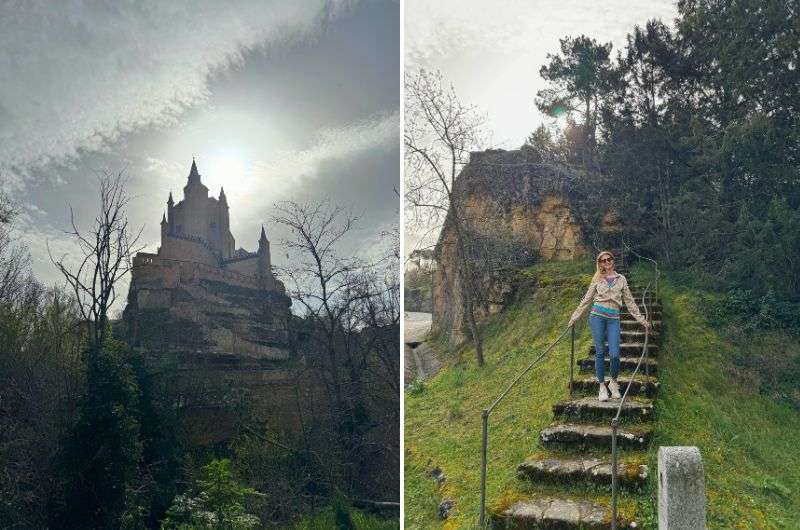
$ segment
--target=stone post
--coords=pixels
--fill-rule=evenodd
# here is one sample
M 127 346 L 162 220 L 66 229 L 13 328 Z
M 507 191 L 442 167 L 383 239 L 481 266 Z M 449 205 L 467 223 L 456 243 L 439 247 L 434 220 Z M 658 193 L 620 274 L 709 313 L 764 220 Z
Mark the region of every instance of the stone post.
M 658 451 L 658 530 L 705 530 L 705 507 L 704 470 L 701 456 L 698 447 L 661 447 Z

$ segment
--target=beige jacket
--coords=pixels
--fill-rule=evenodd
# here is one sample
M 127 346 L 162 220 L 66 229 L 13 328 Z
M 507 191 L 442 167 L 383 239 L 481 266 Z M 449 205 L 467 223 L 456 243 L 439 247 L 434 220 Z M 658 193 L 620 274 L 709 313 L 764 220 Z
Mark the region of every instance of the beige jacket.
M 640 312 L 630 291 L 627 280 L 624 275 L 618 274 L 618 279 L 610 288 L 603 277 L 598 281 L 593 281 L 570 319 L 570 323 L 574 323 L 585 313 L 592 303 L 596 303 L 604 307 L 621 310 L 623 301 L 631 314 L 640 324 L 644 324 L 645 319 Z

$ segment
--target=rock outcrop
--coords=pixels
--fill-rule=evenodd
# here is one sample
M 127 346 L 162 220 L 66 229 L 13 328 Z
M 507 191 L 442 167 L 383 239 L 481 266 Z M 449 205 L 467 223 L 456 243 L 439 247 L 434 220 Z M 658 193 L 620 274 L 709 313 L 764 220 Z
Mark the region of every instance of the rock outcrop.
M 453 200 L 438 241 L 435 253 L 438 265 L 435 270 L 433 292 L 433 329 L 449 336 L 451 342 L 458 343 L 464 340 L 466 330 L 461 276 L 456 267 L 458 263 L 454 222 L 454 208 L 458 206 L 468 244 L 465 249 L 475 274 L 476 291 L 481 295 L 475 310 L 479 319 L 500 310 L 515 290 L 508 272 L 533 264 L 538 260 L 568 260 L 584 256 L 593 251 L 593 245 L 603 233 L 614 229 L 615 217 L 606 209 L 598 214 L 597 199 L 590 194 L 590 183 L 594 178 L 600 185 L 599 177 L 562 166 L 529 161 L 526 151 L 491 150 L 471 153 L 470 161 L 459 174 L 453 189 Z M 591 208 L 586 205 L 594 201 Z

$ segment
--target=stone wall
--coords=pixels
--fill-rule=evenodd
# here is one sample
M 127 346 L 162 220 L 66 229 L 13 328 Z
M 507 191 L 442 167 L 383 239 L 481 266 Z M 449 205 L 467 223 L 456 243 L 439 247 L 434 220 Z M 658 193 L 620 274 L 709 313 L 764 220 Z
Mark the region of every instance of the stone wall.
M 259 274 L 259 267 L 258 256 L 254 254 L 254 256 L 247 258 L 224 263 L 224 269 L 248 276 L 255 277 Z
M 158 257 L 171 260 L 201 263 L 214 267 L 219 266 L 219 258 L 212 253 L 208 246 L 199 241 L 168 235 L 162 237 L 161 247 L 158 252 Z

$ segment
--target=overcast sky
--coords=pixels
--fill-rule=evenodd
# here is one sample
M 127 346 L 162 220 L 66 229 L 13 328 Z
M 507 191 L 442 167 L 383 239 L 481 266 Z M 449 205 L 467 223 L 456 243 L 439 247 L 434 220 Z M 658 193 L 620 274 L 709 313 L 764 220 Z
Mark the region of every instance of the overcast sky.
M 237 246 L 255 251 L 261 223 L 266 224 L 275 262 L 281 262 L 280 230 L 268 222 L 274 202 L 286 199 L 302 201 L 328 198 L 361 214 L 361 231 L 350 240 L 349 252 L 369 252 L 380 233 L 398 222 L 399 146 L 399 3 L 395 0 L 226 1 L 54 2 L 4 2 L 0 8 L 0 183 L 22 209 L 17 230 L 32 252 L 35 275 L 49 284 L 59 279 L 44 250 L 47 241 L 57 254 L 73 249 L 64 235 L 72 205 L 80 222 L 90 221 L 97 204 L 97 173 L 126 169 L 134 199 L 129 216 L 133 225 L 144 225 L 144 241 L 152 252 L 159 243 L 159 225 L 169 191 L 180 201 L 193 155 L 213 197 L 224 186 L 231 212 L 231 227 Z
M 534 102 L 536 92 L 546 86 L 538 72 L 548 53 L 559 53 L 559 38 L 584 34 L 604 43 L 610 41 L 613 45 L 613 56 L 624 47 L 626 36 L 636 24 L 643 25 L 649 19 L 658 18 L 671 25 L 678 12 L 674 0 L 606 0 L 601 2 L 586 0 L 509 0 L 491 2 L 472 0 L 405 0 L 405 68 L 407 75 L 421 68 L 441 71 L 445 80 L 450 81 L 463 101 L 474 105 L 487 119 L 487 128 L 493 148 L 517 149 L 540 123 L 552 123 L 536 109 Z M 406 231 L 406 254 L 416 247 L 433 244 L 435 237 L 420 243 L 413 232 Z

